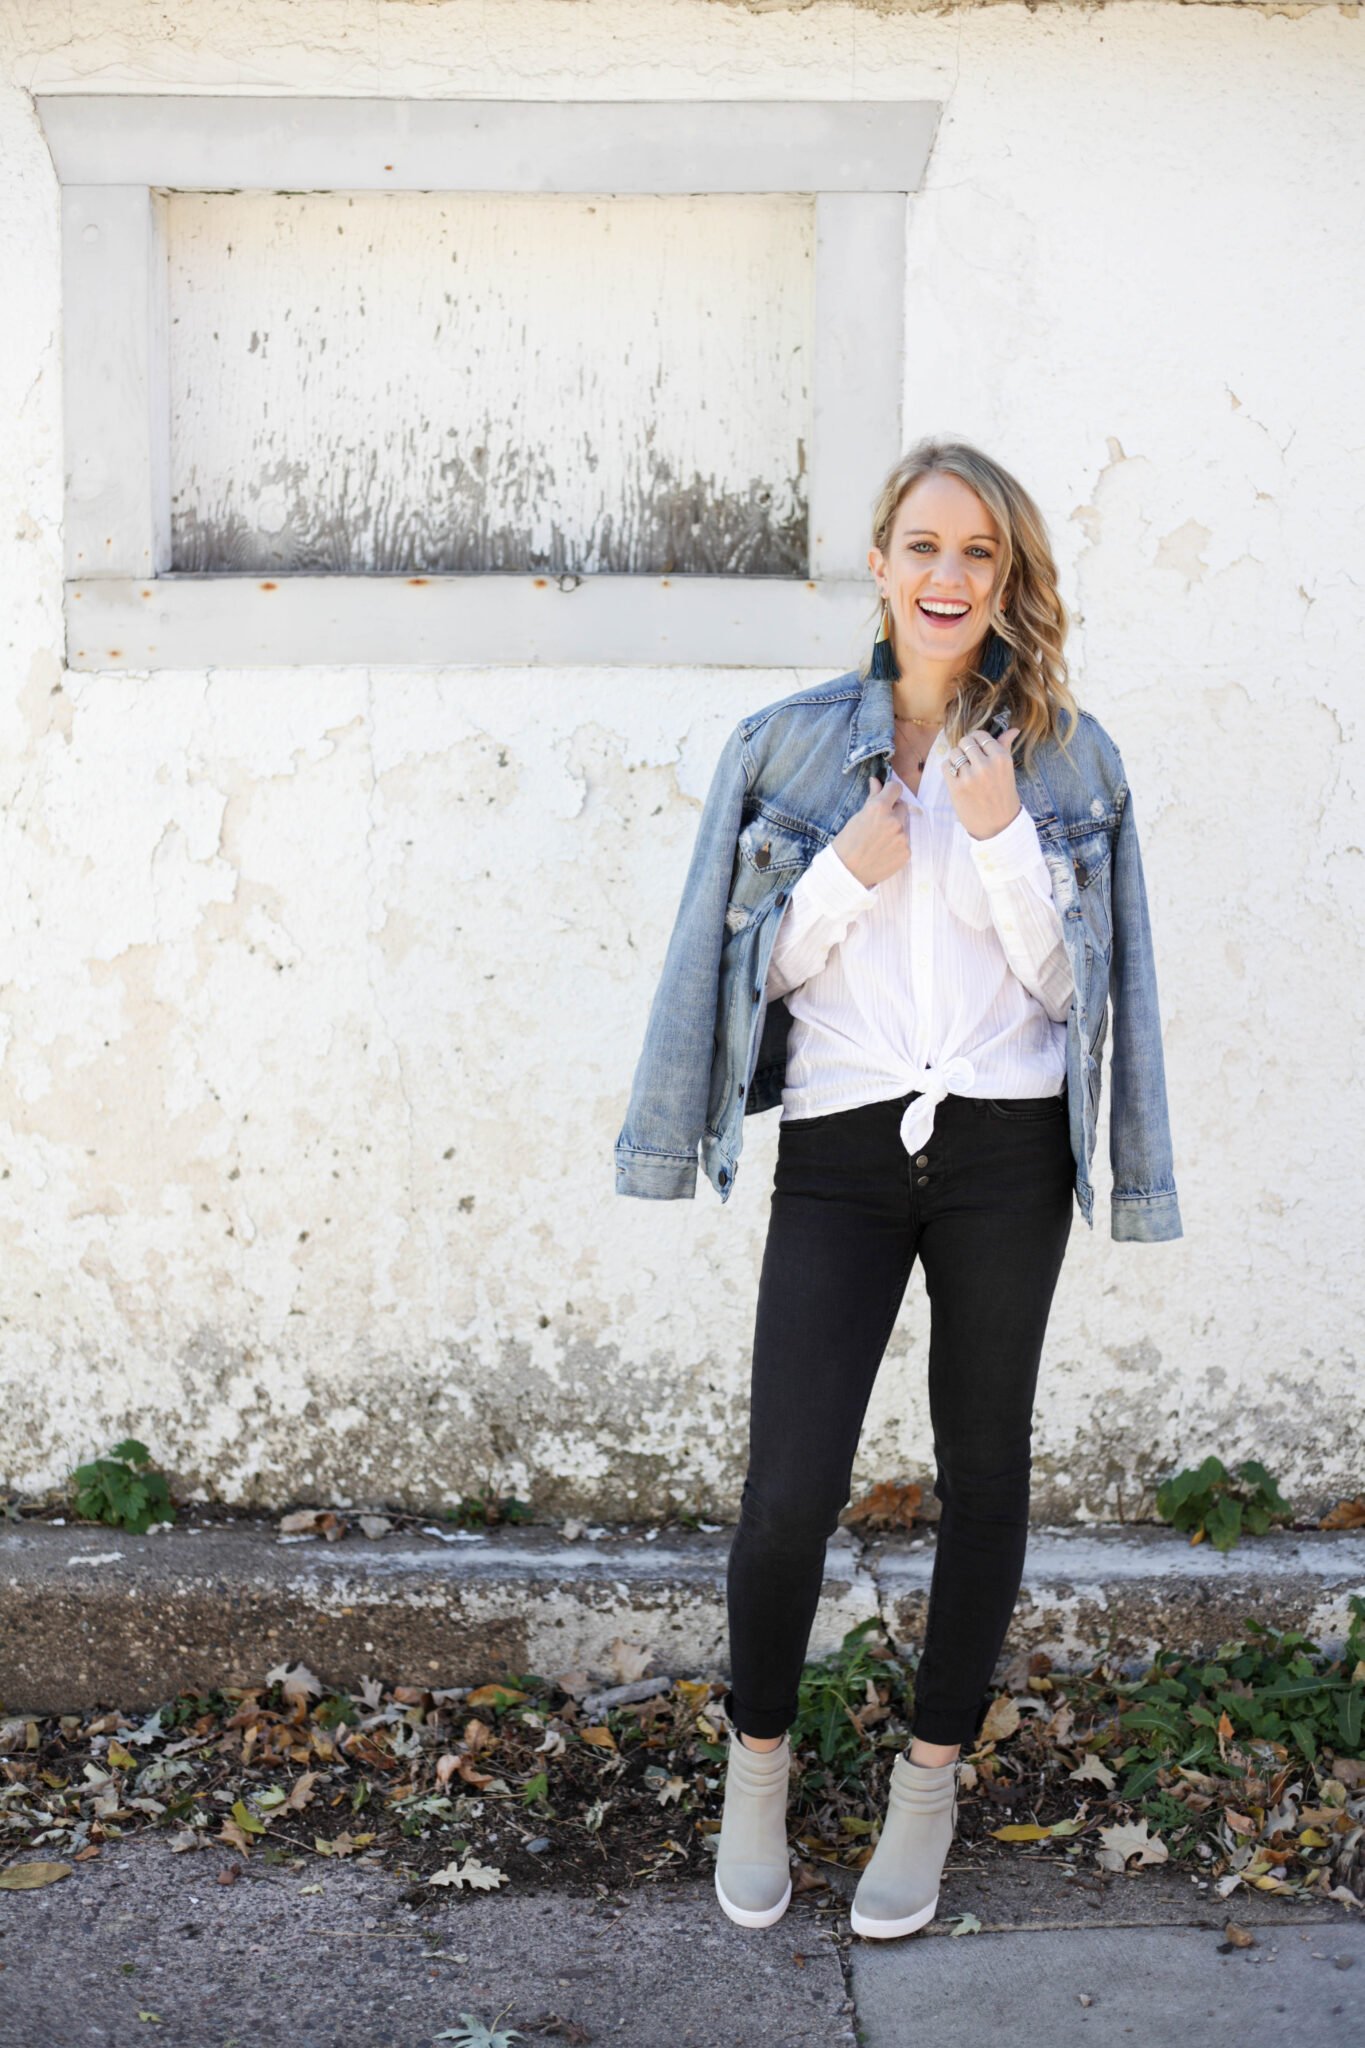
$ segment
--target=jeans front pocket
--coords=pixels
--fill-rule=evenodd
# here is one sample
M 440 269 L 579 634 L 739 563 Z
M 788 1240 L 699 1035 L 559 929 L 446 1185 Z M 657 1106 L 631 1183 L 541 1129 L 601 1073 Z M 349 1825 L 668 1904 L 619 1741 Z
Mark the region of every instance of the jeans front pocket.
M 986 1098 L 986 1106 L 993 1115 L 1004 1120 L 1022 1122 L 1045 1121 L 1065 1113 L 1067 1106 L 1066 1091 L 1051 1096 L 1020 1098 Z

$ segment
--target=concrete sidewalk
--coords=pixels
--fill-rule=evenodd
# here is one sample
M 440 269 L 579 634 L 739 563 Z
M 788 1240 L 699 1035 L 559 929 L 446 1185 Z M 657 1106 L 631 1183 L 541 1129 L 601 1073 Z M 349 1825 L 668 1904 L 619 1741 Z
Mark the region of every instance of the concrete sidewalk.
M 742 1931 L 722 1916 L 709 1882 L 695 1880 L 593 1899 L 556 1894 L 468 1896 L 411 1888 L 379 1870 L 309 1861 L 298 1871 L 249 1865 L 222 1849 L 175 1856 L 162 1838 L 117 1844 L 43 1892 L 0 1895 L 0 2048 L 356 2048 L 426 2048 L 466 2013 L 534 2041 L 653 2048 L 971 2048 L 1011 2038 L 1046 2038 L 1053 2048 L 1279 2048 L 1311 2040 L 1317 2048 L 1351 2048 L 1365 2037 L 1365 1924 L 1352 1907 L 1306 1908 L 1239 1891 L 1223 1905 L 1168 1871 L 1078 1881 L 1031 1857 L 986 1871 L 950 1856 L 938 1920 L 914 1936 L 884 1944 L 859 1941 L 847 1928 L 852 1877 L 832 1872 L 838 1891 L 801 1894 L 774 1930 Z M 1225 1947 L 1229 1919 L 1254 1932 L 1254 1947 Z M 970 1911 L 984 1931 L 954 1937 L 950 1926 Z
M 302 1660 L 329 1685 L 353 1690 L 371 1673 L 413 1684 L 472 1685 L 506 1675 L 584 1669 L 595 1679 L 613 1675 L 610 1647 L 618 1636 L 650 1650 L 655 1672 L 720 1674 L 728 1669 L 725 1567 L 733 1531 L 592 1531 L 571 1541 L 553 1527 L 506 1527 L 483 1534 L 398 1531 L 382 1540 L 283 1538 L 272 1519 L 197 1524 L 189 1509 L 178 1524 L 139 1537 L 100 1527 L 27 1520 L 0 1530 L 0 1706 L 9 1713 L 75 1712 L 99 1705 L 146 1710 L 183 1691 L 258 1684 L 280 1657 Z M 1348 1593 L 1365 1588 L 1365 1536 L 1339 1531 L 1271 1532 L 1222 1554 L 1163 1528 L 1034 1528 L 1004 1657 L 1041 1648 L 1060 1671 L 1088 1668 L 1103 1653 L 1127 1672 L 1144 1670 L 1158 1647 L 1199 1655 L 1246 1633 L 1246 1618 L 1301 1630 L 1337 1650 L 1349 1624 Z M 812 1660 L 837 1648 L 847 1630 L 876 1613 L 897 1645 L 920 1642 L 936 1545 L 932 1533 L 861 1543 L 841 1528 L 828 1546 L 825 1583 L 809 1646 Z

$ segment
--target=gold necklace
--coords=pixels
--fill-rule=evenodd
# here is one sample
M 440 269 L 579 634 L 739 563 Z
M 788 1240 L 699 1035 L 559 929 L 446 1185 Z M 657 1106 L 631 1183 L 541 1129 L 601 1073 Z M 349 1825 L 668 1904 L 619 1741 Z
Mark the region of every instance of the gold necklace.
M 945 722 L 941 719 L 935 723 L 926 719 L 918 718 L 909 715 L 893 714 L 896 723 L 908 723 L 924 726 L 933 725 L 935 730 L 940 730 Z M 916 759 L 916 770 L 922 772 L 926 763 L 927 753 L 926 748 L 926 755 Z

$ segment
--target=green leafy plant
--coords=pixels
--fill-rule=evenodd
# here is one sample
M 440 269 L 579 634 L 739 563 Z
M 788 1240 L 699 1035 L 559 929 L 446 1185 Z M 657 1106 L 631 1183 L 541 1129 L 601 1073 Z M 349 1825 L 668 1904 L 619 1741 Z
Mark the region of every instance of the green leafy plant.
M 1290 1505 L 1281 1497 L 1274 1479 L 1259 1460 L 1245 1460 L 1236 1467 L 1236 1478 L 1230 1475 L 1219 1457 L 1210 1455 L 1197 1467 L 1186 1468 L 1164 1481 L 1156 1491 L 1156 1513 L 1178 1530 L 1192 1532 L 1192 1542 L 1207 1538 L 1220 1553 L 1232 1548 L 1242 1533 L 1264 1534 L 1272 1522 L 1291 1519 Z
M 332 1694 L 320 1699 L 314 1711 L 314 1717 L 321 1726 L 329 1730 L 343 1724 L 354 1727 L 360 1721 L 361 1715 L 354 1701 L 348 1697 Z
M 883 1634 L 883 1624 L 874 1615 L 846 1633 L 838 1650 L 819 1660 L 807 1662 L 799 1679 L 797 1716 L 789 1731 L 792 1750 L 807 1742 L 816 1749 L 823 1765 L 844 1778 L 858 1775 L 871 1741 L 855 1717 L 868 1703 L 868 1685 L 890 1685 L 891 1695 L 904 1694 L 904 1668 L 898 1659 L 872 1647 L 868 1636 Z
M 1260 1744 L 1270 1756 L 1316 1764 L 1323 1745 L 1350 1757 L 1360 1753 L 1365 1722 L 1365 1595 L 1349 1596 L 1351 1620 L 1341 1659 L 1328 1659 L 1311 1638 L 1296 1630 L 1280 1631 L 1246 1616 L 1250 1639 L 1226 1646 L 1211 1659 L 1185 1659 L 1176 1651 L 1160 1650 L 1142 1681 L 1122 1685 L 1117 1723 L 1124 1746 L 1105 1760 L 1126 1773 L 1117 1793 L 1123 1800 L 1142 1801 L 1162 1771 L 1172 1769 L 1240 1779 L 1246 1765 L 1234 1753 Z M 1153 1820 L 1163 1818 L 1155 1805 L 1148 1810 Z
M 76 1515 L 125 1529 L 132 1533 L 144 1533 L 151 1524 L 175 1521 L 165 1474 L 151 1468 L 150 1454 L 144 1445 L 131 1438 L 114 1446 L 108 1455 L 77 1467 L 70 1478 Z

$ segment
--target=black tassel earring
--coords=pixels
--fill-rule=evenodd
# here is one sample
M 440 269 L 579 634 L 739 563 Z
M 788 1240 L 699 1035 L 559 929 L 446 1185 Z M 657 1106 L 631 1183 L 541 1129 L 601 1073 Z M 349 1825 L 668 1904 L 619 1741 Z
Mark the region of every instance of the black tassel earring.
M 883 600 L 882 613 L 878 632 L 874 644 L 869 671 L 870 676 L 895 680 L 900 674 L 890 635 L 890 617 L 888 604 Z
M 988 633 L 986 643 L 979 666 L 980 673 L 991 685 L 998 685 L 1003 681 L 1011 666 L 1014 652 L 1009 645 L 995 629 L 991 628 Z

